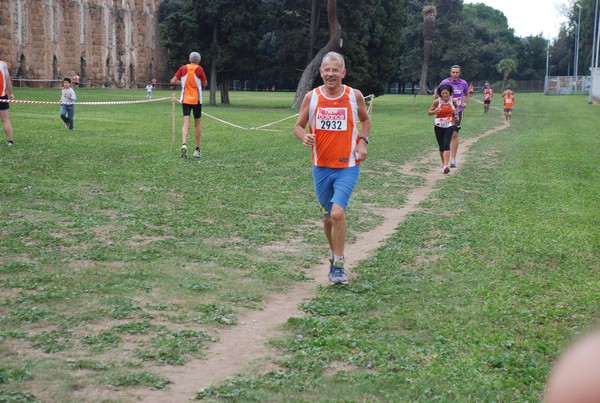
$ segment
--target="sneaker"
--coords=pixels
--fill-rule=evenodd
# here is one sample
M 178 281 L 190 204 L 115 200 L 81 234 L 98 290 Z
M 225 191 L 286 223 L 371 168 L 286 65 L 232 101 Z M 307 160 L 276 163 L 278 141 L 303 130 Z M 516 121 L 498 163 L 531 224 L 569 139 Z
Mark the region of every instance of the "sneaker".
M 456 160 L 455 158 L 451 158 L 450 161 L 450 168 L 455 168 L 456 166 Z
M 200 150 L 195 150 L 193 154 L 193 157 L 197 158 L 201 158 L 202 156 L 202 154 Z
M 347 284 L 348 282 L 346 275 L 346 273 L 343 267 L 331 266 L 330 268 L 330 272 L 328 277 L 331 284 L 334 285 L 340 285 Z
M 443 169 L 443 171 L 441 171 L 445 174 L 448 174 L 450 172 L 450 168 L 448 166 L 444 166 Z
M 12 147 L 14 145 L 13 141 L 8 141 L 8 147 Z
M 68 131 L 69 127 L 69 124 L 67 123 L 65 123 L 65 127 Z
M 187 147 L 184 143 L 181 148 L 181 158 L 187 158 Z

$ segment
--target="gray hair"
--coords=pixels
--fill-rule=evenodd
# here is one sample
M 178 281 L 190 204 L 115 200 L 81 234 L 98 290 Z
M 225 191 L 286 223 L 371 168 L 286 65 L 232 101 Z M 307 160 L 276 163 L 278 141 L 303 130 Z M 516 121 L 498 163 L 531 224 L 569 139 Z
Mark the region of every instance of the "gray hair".
M 336 52 L 332 51 L 330 51 L 324 56 L 322 60 L 321 67 L 322 67 L 324 61 L 328 59 L 334 59 L 340 61 L 342 65 L 342 68 L 345 69 L 345 63 L 344 59 L 342 55 Z
M 189 61 L 193 63 L 200 63 L 201 59 L 201 57 L 200 53 L 196 52 L 191 52 L 189 56 Z

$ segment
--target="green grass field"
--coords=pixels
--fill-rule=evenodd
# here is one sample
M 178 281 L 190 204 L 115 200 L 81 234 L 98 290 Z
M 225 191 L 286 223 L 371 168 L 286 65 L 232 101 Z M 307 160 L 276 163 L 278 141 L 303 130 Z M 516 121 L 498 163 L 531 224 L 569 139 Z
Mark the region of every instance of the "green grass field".
M 57 105 L 10 105 L 16 146 L 0 142 L 1 186 L 0 219 L 0 402 L 86 401 L 85 390 L 102 389 L 116 393 L 102 401 L 125 401 L 119 393 L 132 387 L 169 388 L 168 380 L 149 366 L 178 365 L 203 356 L 203 347 L 213 342 L 220 329 L 234 325 L 242 314 L 268 303 L 269 295 L 306 280 L 305 269 L 325 260 L 327 251 L 311 181 L 309 153 L 292 134 L 293 118 L 269 127 L 278 131 L 242 130 L 204 117 L 201 160 L 179 158 L 181 106 L 175 105 L 177 132 L 172 142 L 171 101 L 128 105 L 77 105 L 74 132 L 65 131 Z M 358 264 L 349 287 L 318 289 L 318 297 L 302 306 L 307 316 L 287 322 L 287 337 L 272 341 L 282 351 L 281 370 L 255 377 L 242 376 L 198 394 L 201 399 L 243 401 L 539 401 L 552 362 L 572 338 L 596 321 L 600 304 L 597 288 L 600 281 L 598 196 L 600 192 L 597 158 L 600 147 L 598 105 L 586 105 L 587 97 L 545 97 L 539 94 L 517 94 L 512 126 L 475 143 L 460 171 L 440 183 L 436 191 L 371 258 Z M 417 178 L 399 173 L 395 168 L 430 154 L 436 146 L 428 110 L 430 97 L 389 95 L 374 99 L 369 157 L 348 211 L 349 241 L 382 222 L 372 207 L 401 208 L 409 190 L 421 184 Z M 235 93 L 230 106 L 204 107 L 204 112 L 246 128 L 259 126 L 295 115 L 291 93 Z M 502 123 L 501 112 L 494 110 L 487 115 L 472 102 L 460 135 L 472 138 Z M 145 90 L 81 90 L 76 91 L 80 102 L 144 100 Z M 58 101 L 59 90 L 14 88 L 17 99 Z M 170 97 L 172 93 L 155 91 L 154 98 Z

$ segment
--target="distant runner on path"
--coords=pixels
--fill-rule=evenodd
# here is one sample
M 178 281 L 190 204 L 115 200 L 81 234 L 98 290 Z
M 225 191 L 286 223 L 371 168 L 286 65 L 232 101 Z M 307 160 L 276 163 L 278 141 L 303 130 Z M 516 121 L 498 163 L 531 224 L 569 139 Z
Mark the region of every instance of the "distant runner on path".
M 510 123 L 511 121 L 513 108 L 514 106 L 515 100 L 513 91 L 509 88 L 507 87 L 503 94 L 503 98 L 504 110 L 503 108 L 505 122 Z
M 453 88 L 453 98 L 458 102 L 459 108 L 457 121 L 455 124 L 451 144 L 450 167 L 452 168 L 456 167 L 456 159 L 459 142 L 459 132 L 462 127 L 463 116 L 463 112 L 467 105 L 470 98 L 469 87 L 468 83 L 464 80 L 460 78 L 461 74 L 461 68 L 457 65 L 452 65 L 450 72 L 451 76 L 443 80 L 439 85 L 450 84 Z
M 484 113 L 488 113 L 493 95 L 493 91 L 491 87 L 489 82 L 486 82 L 484 86 L 483 92 L 484 112 Z
M 451 97 L 453 89 L 449 84 L 445 84 L 438 87 L 436 91 L 438 96 L 434 101 L 432 105 L 428 111 L 428 115 L 436 115 L 434 122 L 434 130 L 439 149 L 442 166 L 442 173 L 447 174 L 450 172 L 449 164 L 450 152 L 450 144 L 454 129 L 455 120 L 458 116 L 458 104 L 456 100 Z

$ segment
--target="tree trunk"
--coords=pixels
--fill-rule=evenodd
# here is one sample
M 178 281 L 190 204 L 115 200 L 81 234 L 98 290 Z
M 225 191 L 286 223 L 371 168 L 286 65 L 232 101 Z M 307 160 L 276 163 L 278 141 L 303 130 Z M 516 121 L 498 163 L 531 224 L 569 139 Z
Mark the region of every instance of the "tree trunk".
M 211 64 L 210 83 L 210 99 L 209 104 L 215 107 L 216 103 L 217 79 L 217 61 L 218 53 L 215 51 L 218 49 L 217 38 L 217 26 L 215 23 L 213 26 L 213 32 L 212 49 L 215 52 L 211 52 L 213 55 Z
M 423 35 L 424 39 L 424 46 L 422 71 L 420 81 L 420 94 L 427 94 L 428 88 L 427 84 L 428 76 L 428 70 L 431 52 L 433 35 L 435 27 L 435 22 L 437 11 L 435 6 L 432 5 L 424 7 L 422 12 L 424 21 Z
M 314 50 L 316 43 L 318 28 L 320 20 L 319 6 L 320 0 L 312 0 L 311 7 L 311 18 L 309 30 L 309 36 L 307 56 L 306 62 L 307 66 L 313 58 L 314 54 Z
M 341 27 L 337 20 L 336 12 L 337 10 L 336 0 L 328 0 L 328 19 L 330 34 L 330 38 L 328 42 L 317 54 L 305 69 L 298 84 L 293 105 L 294 108 L 299 108 L 301 105 L 305 95 L 311 88 L 314 80 L 318 74 L 321 62 L 324 55 L 330 51 L 337 51 L 342 47 L 341 32 Z
M 223 80 L 221 83 L 221 104 L 230 104 L 229 95 L 229 88 L 230 80 Z

